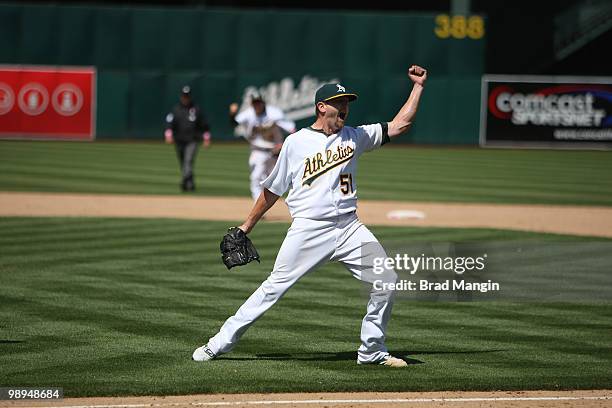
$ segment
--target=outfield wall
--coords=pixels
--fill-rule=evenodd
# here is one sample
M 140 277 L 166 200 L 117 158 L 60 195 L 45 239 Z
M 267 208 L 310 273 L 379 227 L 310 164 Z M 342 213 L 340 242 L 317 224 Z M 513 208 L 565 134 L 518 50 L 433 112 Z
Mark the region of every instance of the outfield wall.
M 476 16 L 451 21 L 432 14 L 329 12 L 192 8 L 73 7 L 72 6 L 0 4 L 0 64 L 27 64 L 95 66 L 98 72 L 97 95 L 97 138 L 161 138 L 165 113 L 176 103 L 180 85 L 192 84 L 195 97 L 208 113 L 215 138 L 234 138 L 227 116 L 227 106 L 234 101 L 241 102 L 252 87 L 261 88 L 275 101 L 291 113 L 301 127 L 311 122 L 313 109 L 309 103 L 310 95 L 321 82 L 338 79 L 359 93 L 361 99 L 353 105 L 349 122 L 355 124 L 391 119 L 411 89 L 405 73 L 410 64 L 417 63 L 429 69 L 430 77 L 415 130 L 403 140 L 420 143 L 478 144 L 480 82 L 484 61 L 484 27 L 476 27 L 484 20 Z

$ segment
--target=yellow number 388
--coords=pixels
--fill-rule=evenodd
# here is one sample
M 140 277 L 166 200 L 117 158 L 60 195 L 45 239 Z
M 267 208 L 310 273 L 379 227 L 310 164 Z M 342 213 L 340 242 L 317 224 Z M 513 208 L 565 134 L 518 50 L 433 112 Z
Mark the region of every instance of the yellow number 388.
M 462 15 L 451 16 L 444 14 L 436 16 L 435 21 L 436 25 L 434 29 L 435 35 L 439 38 L 445 39 L 449 38 L 462 39 L 466 38 L 475 39 L 481 39 L 484 35 L 484 21 L 482 17 L 478 16 L 471 16 L 467 17 Z

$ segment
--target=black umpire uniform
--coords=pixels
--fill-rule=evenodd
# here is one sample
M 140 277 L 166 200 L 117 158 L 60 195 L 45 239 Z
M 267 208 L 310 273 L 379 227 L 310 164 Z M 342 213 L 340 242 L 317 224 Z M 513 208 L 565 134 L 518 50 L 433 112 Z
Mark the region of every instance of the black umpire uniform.
M 200 143 L 204 140 L 206 147 L 210 141 L 209 126 L 204 114 L 199 107 L 193 101 L 191 95 L 191 90 L 189 86 L 184 86 L 181 91 L 180 101 L 166 117 L 166 123 L 165 138 L 168 143 L 174 142 L 181 169 L 182 176 L 181 187 L 182 191 L 193 191 L 195 187 L 193 168 Z

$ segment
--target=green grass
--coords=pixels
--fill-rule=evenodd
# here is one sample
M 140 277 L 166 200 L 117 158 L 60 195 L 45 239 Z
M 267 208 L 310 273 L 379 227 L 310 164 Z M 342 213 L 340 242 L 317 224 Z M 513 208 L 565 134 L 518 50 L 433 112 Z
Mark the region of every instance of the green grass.
M 386 146 L 378 151 L 366 154 L 361 160 L 358 181 L 360 198 L 367 199 L 409 200 L 426 201 L 601 205 L 612 206 L 612 152 L 590 151 L 499 150 L 408 147 Z M 178 194 L 178 167 L 173 148 L 162 144 L 107 142 L 83 143 L 55 142 L 18 142 L 0 141 L 0 191 L 39 191 L 148 194 Z M 208 151 L 201 151 L 197 163 L 198 194 L 213 195 L 248 196 L 248 147 L 243 144 L 218 144 Z
M 217 243 L 227 224 L 201 221 L 73 218 L 5 218 L 0 220 L 0 385 L 62 386 L 67 396 L 243 392 L 567 389 L 609 388 L 612 375 L 612 305 L 605 303 L 418 302 L 398 299 L 388 332 L 388 346 L 396 355 L 409 356 L 415 364 L 402 371 L 354 364 L 360 324 L 365 307 L 360 284 L 338 265 L 328 265 L 303 278 L 276 306 L 249 330 L 235 351 L 207 365 L 190 362 L 191 351 L 216 331 L 268 274 L 287 228 L 285 224 L 263 223 L 252 234 L 264 261 L 227 272 L 220 262 Z M 382 242 L 399 240 L 437 242 L 464 240 L 489 241 L 514 239 L 567 240 L 571 238 L 492 230 L 381 228 L 372 228 Z M 115 149 L 116 145 L 90 145 L 94 149 Z M 158 147 L 142 146 L 145 152 Z

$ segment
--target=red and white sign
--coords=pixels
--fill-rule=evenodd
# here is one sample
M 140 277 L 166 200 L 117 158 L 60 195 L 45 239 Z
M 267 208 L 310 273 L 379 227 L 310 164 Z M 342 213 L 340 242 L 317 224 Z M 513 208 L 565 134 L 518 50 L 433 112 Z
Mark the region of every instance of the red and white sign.
M 0 66 L 0 138 L 84 140 L 92 140 L 95 136 L 95 118 L 96 110 L 95 97 L 96 71 L 94 67 L 48 67 L 26 66 Z

